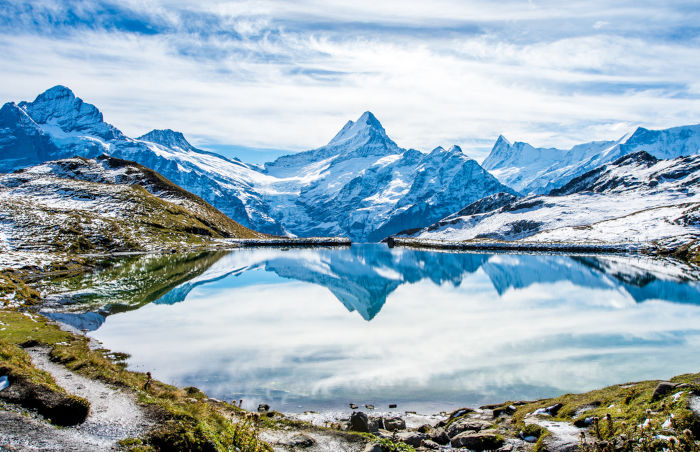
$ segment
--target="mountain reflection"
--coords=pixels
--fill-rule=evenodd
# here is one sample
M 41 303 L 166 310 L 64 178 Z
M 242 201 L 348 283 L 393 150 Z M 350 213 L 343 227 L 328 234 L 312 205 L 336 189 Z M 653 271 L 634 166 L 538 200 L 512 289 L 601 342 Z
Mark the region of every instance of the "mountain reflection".
M 183 301 L 194 287 L 242 274 L 247 271 L 261 269 L 284 278 L 315 284 L 327 288 L 351 312 L 356 311 L 368 322 L 380 312 L 390 294 L 402 285 L 427 279 L 438 285 L 450 284 L 456 288 L 469 275 L 479 271 L 485 272 L 499 296 L 507 291 L 523 289 L 533 285 L 566 281 L 577 287 L 604 289 L 616 289 L 626 293 L 637 302 L 653 299 L 684 303 L 700 304 L 700 285 L 694 279 L 693 269 L 676 262 L 615 256 L 597 257 L 574 257 L 559 255 L 533 255 L 449 253 L 407 249 L 393 249 L 380 245 L 357 245 L 347 249 L 318 249 L 289 251 L 269 249 L 255 249 L 235 251 L 220 259 L 201 275 L 179 286 L 159 299 L 155 303 L 171 304 Z
M 230 279 L 234 284 L 237 277 L 254 270 L 269 272 L 286 279 L 300 281 L 325 287 L 351 312 L 355 311 L 368 322 L 376 317 L 385 305 L 388 296 L 402 285 L 428 280 L 439 286 L 447 284 L 457 288 L 466 277 L 480 271 L 485 273 L 500 297 L 510 290 L 521 290 L 536 284 L 548 284 L 565 281 L 579 288 L 613 289 L 623 292 L 636 302 L 656 299 L 679 303 L 700 304 L 700 286 L 694 269 L 678 262 L 637 257 L 607 256 L 588 256 L 448 253 L 410 249 L 390 248 L 382 245 L 370 244 L 341 249 L 311 249 L 291 250 L 266 248 L 237 250 L 227 253 L 206 253 L 154 257 L 148 256 L 133 258 L 94 276 L 70 298 L 70 308 L 46 311 L 46 315 L 80 329 L 95 330 L 103 323 L 106 315 L 136 308 L 148 303 L 173 304 L 183 301 L 195 288 Z

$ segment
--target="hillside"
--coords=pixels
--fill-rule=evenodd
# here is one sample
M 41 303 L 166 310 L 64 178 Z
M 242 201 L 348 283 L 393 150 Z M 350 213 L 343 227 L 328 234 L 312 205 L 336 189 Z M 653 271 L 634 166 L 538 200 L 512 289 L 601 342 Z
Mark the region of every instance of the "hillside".
M 552 191 L 547 195 L 534 195 L 523 197 L 500 194 L 481 200 L 412 235 L 424 239 L 456 240 L 491 239 L 510 241 L 588 243 L 617 243 L 637 246 L 655 244 L 675 248 L 695 242 L 700 235 L 700 156 L 696 155 L 668 160 L 657 159 L 644 151 L 623 157 L 577 177 L 561 188 Z
M 195 245 L 206 245 L 223 238 L 259 238 L 263 235 L 243 227 L 196 196 L 176 186 L 160 175 L 138 164 L 101 155 L 97 159 L 74 158 L 52 161 L 0 176 L 0 250 L 58 252 L 147 251 L 170 249 L 182 249 Z

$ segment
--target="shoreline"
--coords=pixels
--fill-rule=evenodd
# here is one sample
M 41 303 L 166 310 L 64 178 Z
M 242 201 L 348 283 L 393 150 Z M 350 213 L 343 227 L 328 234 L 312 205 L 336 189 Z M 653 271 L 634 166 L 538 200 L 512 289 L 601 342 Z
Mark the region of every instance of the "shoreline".
M 542 242 L 516 242 L 479 240 L 469 241 L 455 241 L 431 239 L 407 238 L 395 237 L 388 237 L 385 241 L 390 248 L 398 247 L 455 251 L 502 251 L 525 252 L 570 253 L 615 254 L 648 254 L 654 249 L 649 246 L 626 244 L 598 244 L 588 243 Z

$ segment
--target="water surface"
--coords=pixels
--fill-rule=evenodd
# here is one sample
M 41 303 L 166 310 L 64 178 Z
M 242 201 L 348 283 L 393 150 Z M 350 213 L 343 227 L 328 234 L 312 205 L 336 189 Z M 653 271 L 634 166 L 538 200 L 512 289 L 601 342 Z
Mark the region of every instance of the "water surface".
M 225 253 L 162 257 L 147 264 L 130 262 L 126 277 L 79 291 L 92 303 L 109 299 L 111 304 L 93 312 L 52 314 L 91 331 L 109 349 L 130 353 L 129 368 L 150 372 L 158 379 L 182 386 L 197 386 L 213 397 L 229 400 L 244 399 L 244 406 L 254 407 L 262 401 L 281 411 L 330 410 L 346 408 L 348 403 L 399 404 L 399 409 L 430 413 L 457 407 L 578 392 L 621 382 L 671 376 L 700 369 L 700 287 L 691 269 L 665 261 L 619 257 L 448 253 L 388 248 L 382 245 L 360 245 L 345 249 L 250 249 Z M 121 279 L 130 281 L 131 289 L 119 291 Z M 73 310 L 87 302 L 77 297 Z M 149 290 L 149 274 L 153 276 L 155 289 Z

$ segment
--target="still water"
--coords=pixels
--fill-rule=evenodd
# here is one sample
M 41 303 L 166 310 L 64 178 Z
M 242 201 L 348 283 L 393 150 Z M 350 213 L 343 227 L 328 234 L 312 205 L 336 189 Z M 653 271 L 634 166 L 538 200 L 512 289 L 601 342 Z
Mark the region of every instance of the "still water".
M 159 277 L 148 281 L 153 265 L 132 263 L 120 277 L 133 283 L 125 290 L 132 296 L 120 306 L 114 293 L 93 293 L 89 303 L 109 299 L 113 302 L 87 313 L 52 314 L 58 318 L 92 330 L 89 334 L 112 350 L 130 353 L 129 368 L 152 372 L 155 378 L 181 386 L 197 386 L 216 399 L 242 400 L 248 408 L 264 402 L 283 412 L 344 409 L 348 403 L 398 404 L 400 409 L 431 413 L 452 408 L 578 392 L 626 381 L 663 378 L 700 369 L 700 286 L 691 268 L 666 262 L 640 258 L 579 256 L 447 253 L 388 248 L 383 245 L 356 245 L 346 249 L 252 249 L 188 257 L 185 265 L 159 262 Z M 176 269 L 174 278 L 163 277 L 169 264 Z M 119 287 L 118 278 L 100 286 Z M 158 290 L 141 290 L 157 283 Z M 71 309 L 82 304 L 77 297 Z

